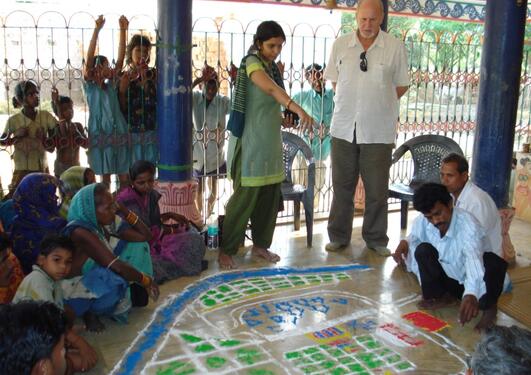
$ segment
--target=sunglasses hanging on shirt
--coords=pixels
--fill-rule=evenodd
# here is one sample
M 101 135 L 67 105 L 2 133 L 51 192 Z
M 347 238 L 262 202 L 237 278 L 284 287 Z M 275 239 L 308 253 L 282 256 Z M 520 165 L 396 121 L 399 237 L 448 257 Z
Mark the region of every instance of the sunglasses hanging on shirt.
M 365 51 L 360 54 L 360 70 L 363 72 L 367 72 L 368 68 L 368 62 L 366 56 L 366 51 Z

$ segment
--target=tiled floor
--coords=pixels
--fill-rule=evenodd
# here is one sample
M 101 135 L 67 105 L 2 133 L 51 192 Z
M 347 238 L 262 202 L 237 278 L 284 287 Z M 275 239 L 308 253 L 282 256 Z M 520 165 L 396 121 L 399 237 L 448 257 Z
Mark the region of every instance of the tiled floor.
M 168 303 L 167 297 L 181 293 L 187 287 L 202 278 L 219 274 L 215 251 L 207 254 L 211 266 L 199 277 L 181 278 L 161 286 L 161 298 L 156 304 L 152 303 L 146 308 L 133 311 L 128 325 L 120 325 L 106 320 L 107 329 L 104 333 L 84 335 L 96 346 L 101 356 L 100 364 L 90 374 L 108 374 L 120 360 L 122 368 L 136 369 L 120 373 L 175 374 L 196 373 L 245 373 L 262 374 L 299 373 L 374 373 L 378 370 L 391 373 L 411 370 L 415 373 L 435 372 L 439 373 L 460 372 L 464 365 L 455 358 L 463 358 L 472 351 L 479 335 L 473 331 L 473 322 L 462 328 L 457 323 L 457 307 L 446 308 L 433 313 L 434 317 L 450 325 L 439 333 L 420 333 L 414 330 L 408 331 L 413 344 L 420 336 L 426 344 L 419 350 L 390 345 L 382 337 L 396 334 L 403 323 L 399 316 L 414 312 L 419 289 L 416 279 L 395 266 L 393 258 L 382 258 L 365 249 L 361 237 L 361 217 L 355 217 L 352 244 L 340 253 L 327 253 L 323 248 L 327 242 L 326 221 L 315 222 L 313 248 L 307 248 L 305 225 L 295 232 L 290 225 L 278 226 L 272 247 L 283 259 L 276 266 L 305 268 L 359 263 L 371 267 L 370 272 L 347 272 L 342 282 L 326 283 L 341 274 L 323 277 L 305 292 L 329 310 L 301 308 L 300 291 L 292 288 L 310 281 L 301 279 L 287 281 L 256 278 L 248 288 L 241 286 L 238 291 L 230 290 L 236 286 L 229 283 L 210 289 L 217 291 L 197 297 L 180 318 L 159 332 L 168 335 L 157 351 L 135 340 L 141 330 L 154 325 L 165 310 L 156 311 L 157 307 Z M 517 267 L 531 263 L 531 224 L 516 219 L 511 229 L 512 239 L 518 254 Z M 271 317 L 278 325 L 250 327 L 257 321 L 252 314 L 264 314 L 294 303 L 298 305 L 301 320 L 284 321 L 285 311 Z M 389 247 L 393 250 L 405 234 L 399 228 L 399 212 L 389 214 Z M 241 269 L 252 269 L 271 266 L 243 251 L 237 259 Z M 319 335 L 330 330 L 333 337 L 338 332 L 349 335 L 349 346 L 332 347 Z M 376 318 L 359 315 L 357 330 L 352 329 L 352 321 L 341 320 L 343 315 L 371 309 Z M 248 290 L 256 290 L 249 303 L 230 305 Z M 367 335 L 360 331 L 360 323 L 378 325 L 379 330 Z M 124 366 L 133 357 L 131 353 L 143 356 L 140 367 Z M 504 325 L 519 324 L 503 313 L 498 314 L 498 323 Z M 309 333 L 303 331 L 309 326 L 325 330 L 311 333 L 321 338 L 308 342 Z M 264 297 L 259 294 L 276 287 L 287 290 Z M 248 332 L 233 323 L 238 320 L 247 324 Z M 447 355 L 450 351 L 441 348 L 455 345 L 455 355 Z M 233 348 L 226 348 L 219 342 L 239 343 Z M 417 214 L 411 211 L 409 217 L 410 223 Z M 296 330 L 301 330 L 299 337 L 292 335 Z M 402 332 L 398 337 L 405 338 L 409 335 Z M 173 356 L 179 360 L 163 360 Z M 216 355 L 207 356 L 209 349 Z M 352 345 L 363 350 L 349 349 Z M 261 363 L 267 370 L 257 368 Z M 208 334 L 214 330 L 219 336 Z

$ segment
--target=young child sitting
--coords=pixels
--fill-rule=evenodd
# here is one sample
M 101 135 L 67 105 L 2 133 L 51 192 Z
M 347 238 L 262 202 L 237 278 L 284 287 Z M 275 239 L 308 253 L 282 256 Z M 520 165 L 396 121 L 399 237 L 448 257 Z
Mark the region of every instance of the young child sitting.
M 67 372 L 67 361 L 65 357 L 65 337 L 67 329 L 67 322 L 63 311 L 54 304 L 47 302 L 24 301 L 16 304 L 0 305 L 0 374 L 5 375 L 18 375 L 22 374 L 41 375 L 59 375 L 72 374 L 71 370 Z
M 63 296 L 60 281 L 69 275 L 72 263 L 72 256 L 75 249 L 73 242 L 69 238 L 53 235 L 45 238 L 41 244 L 41 250 L 37 260 L 37 264 L 33 266 L 33 271 L 24 278 L 15 295 L 13 302 L 24 300 L 46 301 L 51 302 L 64 310 L 71 323 L 73 322 L 75 315 L 71 309 L 65 307 L 63 301 Z M 94 367 L 97 361 L 97 357 L 94 350 L 83 338 L 78 335 L 70 328 L 65 335 L 67 351 L 66 356 L 69 367 L 76 371 L 86 371 Z
M 88 139 L 81 123 L 72 121 L 74 115 L 73 102 L 71 98 L 67 96 L 60 96 L 56 88 L 52 89 L 52 106 L 54 113 L 59 119 L 59 124 L 55 131 L 54 140 L 57 151 L 56 159 L 54 165 L 54 175 L 59 178 L 62 173 L 71 167 L 80 165 L 79 156 L 79 148 L 82 147 L 86 149 L 88 146 Z

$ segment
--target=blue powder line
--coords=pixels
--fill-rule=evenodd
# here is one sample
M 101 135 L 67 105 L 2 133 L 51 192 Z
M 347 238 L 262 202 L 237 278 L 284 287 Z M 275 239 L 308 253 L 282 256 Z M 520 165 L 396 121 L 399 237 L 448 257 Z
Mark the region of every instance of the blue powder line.
M 135 345 L 138 349 L 128 354 L 125 358 L 117 374 L 135 374 L 140 371 L 134 371 L 139 364 L 144 364 L 142 354 L 155 346 L 159 338 L 167 331 L 169 326 L 173 323 L 176 315 L 201 294 L 222 284 L 230 282 L 239 279 L 254 277 L 266 277 L 282 275 L 299 274 L 308 274 L 332 272 L 336 273 L 341 271 L 360 270 L 370 269 L 366 265 L 353 264 L 341 266 L 331 266 L 312 268 L 293 268 L 289 267 L 245 270 L 218 274 L 199 281 L 193 284 L 188 287 L 165 306 L 156 312 L 158 318 L 153 321 L 143 334 L 144 336 L 140 341 L 140 343 Z

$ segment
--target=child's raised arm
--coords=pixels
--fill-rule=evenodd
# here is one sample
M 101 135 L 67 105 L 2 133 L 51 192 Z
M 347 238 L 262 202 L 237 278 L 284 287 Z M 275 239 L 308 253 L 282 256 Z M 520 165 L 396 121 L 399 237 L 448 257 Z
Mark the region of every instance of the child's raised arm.
M 129 21 L 123 14 L 119 19 L 120 34 L 118 54 L 115 69 L 115 73 L 120 73 L 123 67 L 126 51 L 126 40 Z
M 55 113 L 59 119 L 60 120 L 62 119 L 61 112 L 61 110 L 59 100 L 59 93 L 57 88 L 56 87 L 52 87 L 51 92 L 52 106 L 53 108 Z
M 89 81 L 90 77 L 89 72 L 94 65 L 94 59 L 97 41 L 99 33 L 103 27 L 105 23 L 105 19 L 103 15 L 99 15 L 95 22 L 95 26 L 91 40 L 89 46 L 87 53 L 87 58 L 85 63 L 84 72 L 84 79 Z

